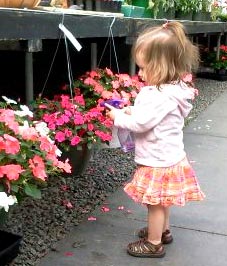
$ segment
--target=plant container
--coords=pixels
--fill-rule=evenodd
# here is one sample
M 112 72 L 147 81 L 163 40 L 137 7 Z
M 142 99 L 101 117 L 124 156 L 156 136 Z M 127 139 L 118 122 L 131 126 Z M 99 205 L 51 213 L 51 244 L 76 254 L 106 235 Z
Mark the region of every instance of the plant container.
M 66 160 L 64 159 L 69 159 L 69 162 L 72 168 L 72 172 L 69 174 L 65 174 L 68 175 L 77 176 L 83 174 L 87 168 L 88 165 L 93 153 L 93 149 L 89 149 L 84 147 L 83 148 L 82 150 L 77 150 L 76 148 L 70 147 L 69 151 L 63 151 L 62 154 L 61 159 Z
M 121 13 L 123 13 L 125 17 L 129 17 L 140 18 L 144 17 L 145 8 L 143 7 L 128 5 L 122 5 L 121 9 Z
M 18 254 L 19 252 L 19 248 L 23 237 L 15 234 L 0 230 L 0 266 L 4 266 L 12 262 Z

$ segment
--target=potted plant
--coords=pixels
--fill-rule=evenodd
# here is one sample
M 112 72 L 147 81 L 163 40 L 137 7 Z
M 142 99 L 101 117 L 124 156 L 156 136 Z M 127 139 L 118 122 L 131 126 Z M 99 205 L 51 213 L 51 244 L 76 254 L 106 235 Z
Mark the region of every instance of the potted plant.
M 10 207 L 11 206 L 22 201 L 26 197 L 32 197 L 36 199 L 41 199 L 41 189 L 47 186 L 48 176 L 60 174 L 64 171 L 70 173 L 71 167 L 66 160 L 65 162 L 59 160 L 60 152 L 49 135 L 49 131 L 45 123 L 33 120 L 33 114 L 26 105 L 18 105 L 15 101 L 3 96 L 4 101 L 0 102 L 0 218 L 1 224 L 4 222 Z M 10 262 L 17 254 L 22 237 L 4 231 L 0 231 L 0 262 L 2 266 Z
M 226 76 L 227 66 L 227 46 L 225 45 L 221 45 L 220 48 L 219 58 L 217 58 L 217 48 L 214 48 L 214 50 L 208 53 L 208 55 L 207 59 L 210 66 L 210 67 L 214 69 L 216 73 L 221 74 L 225 74 Z
M 114 99 L 124 99 L 124 104 L 127 105 L 133 103 L 136 95 L 143 83 L 139 80 L 137 76 L 131 77 L 126 74 L 114 74 L 110 69 L 106 68 L 86 72 L 86 73 L 74 81 L 72 92 L 67 84 L 63 88 L 63 93 L 59 95 L 55 95 L 52 99 L 39 98 L 34 103 L 34 115 L 39 120 L 43 120 L 47 125 L 51 132 L 52 136 L 61 150 L 67 153 L 75 150 L 80 151 L 80 158 L 87 153 L 91 154 L 93 147 L 104 143 L 109 144 L 112 138 L 112 122 L 105 114 L 105 108 L 102 104 L 105 100 Z M 83 159 L 83 162 L 87 162 L 91 156 L 87 156 L 87 159 Z M 72 172 L 76 175 L 82 173 L 81 172 Z M 83 171 L 86 167 L 81 167 Z M 81 161 L 79 165 L 83 165 Z
M 214 1 L 212 5 L 211 6 L 211 19 L 214 21 L 218 20 L 218 18 L 220 19 L 222 17 L 223 13 L 223 9 L 222 2 L 220 1 Z
M 190 0 L 192 1 L 184 0 L 175 0 L 176 16 L 176 18 L 181 19 L 188 20 L 192 20 L 192 18 L 193 12 L 197 12 L 199 10 L 200 6 L 200 1 L 202 0 Z
M 174 19 L 175 17 L 175 0 L 154 0 L 154 8 L 156 15 L 157 18 L 159 18 Z
M 24 105 L 19 105 L 14 101 L 3 96 L 6 102 L 0 102 L 0 185 L 0 191 L 6 193 L 9 199 L 20 202 L 25 197 L 30 196 L 37 199 L 41 198 L 41 188 L 45 186 L 48 180 L 48 176 L 58 174 L 64 171 L 69 172 L 71 167 L 67 162 L 63 162 L 58 159 L 60 155 L 60 151 L 51 139 L 49 135 L 49 131 L 45 123 L 32 120 L 33 113 Z M 0 202 L 0 206 L 4 206 L 4 202 Z
M 219 52 L 218 52 L 216 47 L 212 48 L 212 51 L 207 48 L 201 50 L 201 58 L 203 63 L 203 67 L 200 72 L 197 73 L 197 77 L 198 76 L 202 78 L 205 78 L 218 80 L 225 81 L 227 80 L 227 46 L 225 45 L 221 45 L 220 48 Z
M 193 12 L 193 20 L 196 21 L 207 21 L 211 20 L 211 10 L 212 2 L 214 1 L 210 0 L 200 0 L 200 2 L 198 10 Z
M 35 117 L 45 122 L 51 132 L 51 135 L 55 140 L 58 146 L 63 152 L 62 157 L 64 159 L 69 158 L 72 168 L 72 174 L 75 175 L 81 174 L 86 168 L 92 154 L 92 149 L 94 145 L 107 142 L 111 140 L 111 129 L 112 123 L 105 116 L 103 111 L 105 107 L 93 106 L 92 100 L 86 103 L 82 94 L 78 90 L 72 99 L 68 94 L 55 95 L 53 99 L 41 98 L 37 99 L 35 103 L 33 104 L 34 108 Z

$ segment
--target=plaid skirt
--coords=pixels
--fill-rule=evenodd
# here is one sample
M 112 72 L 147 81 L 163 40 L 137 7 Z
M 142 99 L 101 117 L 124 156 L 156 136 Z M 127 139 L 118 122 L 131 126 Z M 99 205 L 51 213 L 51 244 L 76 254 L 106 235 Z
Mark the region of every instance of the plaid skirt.
M 173 205 L 184 206 L 187 201 L 202 201 L 205 197 L 204 193 L 201 190 L 196 177 L 194 171 L 186 158 L 176 164 L 170 167 L 163 167 L 163 168 L 144 166 L 138 166 L 133 177 L 132 181 L 127 184 L 124 188 L 125 192 L 135 201 L 142 204 L 158 205 L 159 204 L 165 207 Z

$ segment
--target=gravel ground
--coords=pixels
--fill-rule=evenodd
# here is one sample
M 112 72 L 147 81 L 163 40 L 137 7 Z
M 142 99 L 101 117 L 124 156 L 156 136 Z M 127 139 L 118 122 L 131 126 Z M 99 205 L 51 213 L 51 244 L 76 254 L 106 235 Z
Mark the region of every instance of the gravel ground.
M 38 265 L 39 259 L 47 254 L 50 249 L 55 250 L 56 242 L 64 237 L 69 232 L 71 227 L 77 225 L 89 216 L 89 215 L 97 206 L 102 204 L 108 196 L 129 179 L 135 167 L 132 153 L 123 153 L 119 148 L 113 149 L 101 149 L 95 154 L 90 162 L 86 172 L 82 175 L 75 177 L 50 178 L 49 186 L 43 190 L 43 199 L 35 201 L 29 198 L 20 205 L 14 206 L 9 216 L 8 220 L 2 229 L 18 234 L 24 235 L 19 255 L 9 266 L 21 265 L 26 266 L 33 266 Z M 193 103 L 194 108 L 186 122 L 187 124 L 194 119 L 223 92 L 227 89 L 227 82 L 220 82 L 212 80 L 198 79 L 195 86 L 199 89 L 199 95 Z

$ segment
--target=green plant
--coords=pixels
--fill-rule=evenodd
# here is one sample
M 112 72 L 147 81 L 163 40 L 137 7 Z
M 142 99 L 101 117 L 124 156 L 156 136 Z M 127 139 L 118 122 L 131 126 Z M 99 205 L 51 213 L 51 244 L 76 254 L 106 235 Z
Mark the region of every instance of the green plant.
M 200 3 L 200 7 L 201 11 L 206 12 L 210 12 L 211 10 L 211 6 L 213 2 L 213 0 L 201 0 Z
M 201 4 L 200 6 L 200 1 L 202 0 L 175 0 L 175 4 L 176 10 L 177 12 L 181 12 L 187 14 L 185 13 L 195 12 L 199 11 Z
M 160 5 L 163 9 L 165 12 L 169 10 L 170 9 L 175 7 L 175 0 L 162 0 L 160 3 Z
M 227 22 L 227 14 L 224 14 L 220 13 L 222 14 L 218 14 L 217 13 L 216 18 L 218 21 Z
M 214 70 L 227 69 L 227 46 L 221 44 L 220 49 L 219 59 L 217 59 L 217 49 L 215 48 L 211 51 L 207 51 L 206 54 L 206 62 L 205 60 L 206 65 L 214 69 Z
M 161 6 L 161 4 L 163 0 L 150 0 L 148 5 L 147 9 L 150 10 L 153 15 L 154 18 L 156 18 Z
M 14 202 L 22 200 L 25 196 L 30 196 L 34 198 L 41 198 L 41 188 L 47 183 L 49 175 L 55 175 L 64 171 L 70 173 L 71 168 L 67 161 L 64 162 L 57 160 L 61 153 L 50 137 L 48 128 L 46 124 L 40 121 L 33 121 L 33 113 L 24 105 L 18 105 L 15 101 L 3 96 L 3 99 L 7 102 L 0 102 L 0 190 L 2 198 L 0 200 L 0 208 L 9 205 Z
M 211 6 L 211 19 L 214 21 L 218 20 L 217 19 L 222 13 L 223 8 L 221 4 L 217 1 L 215 1 Z

